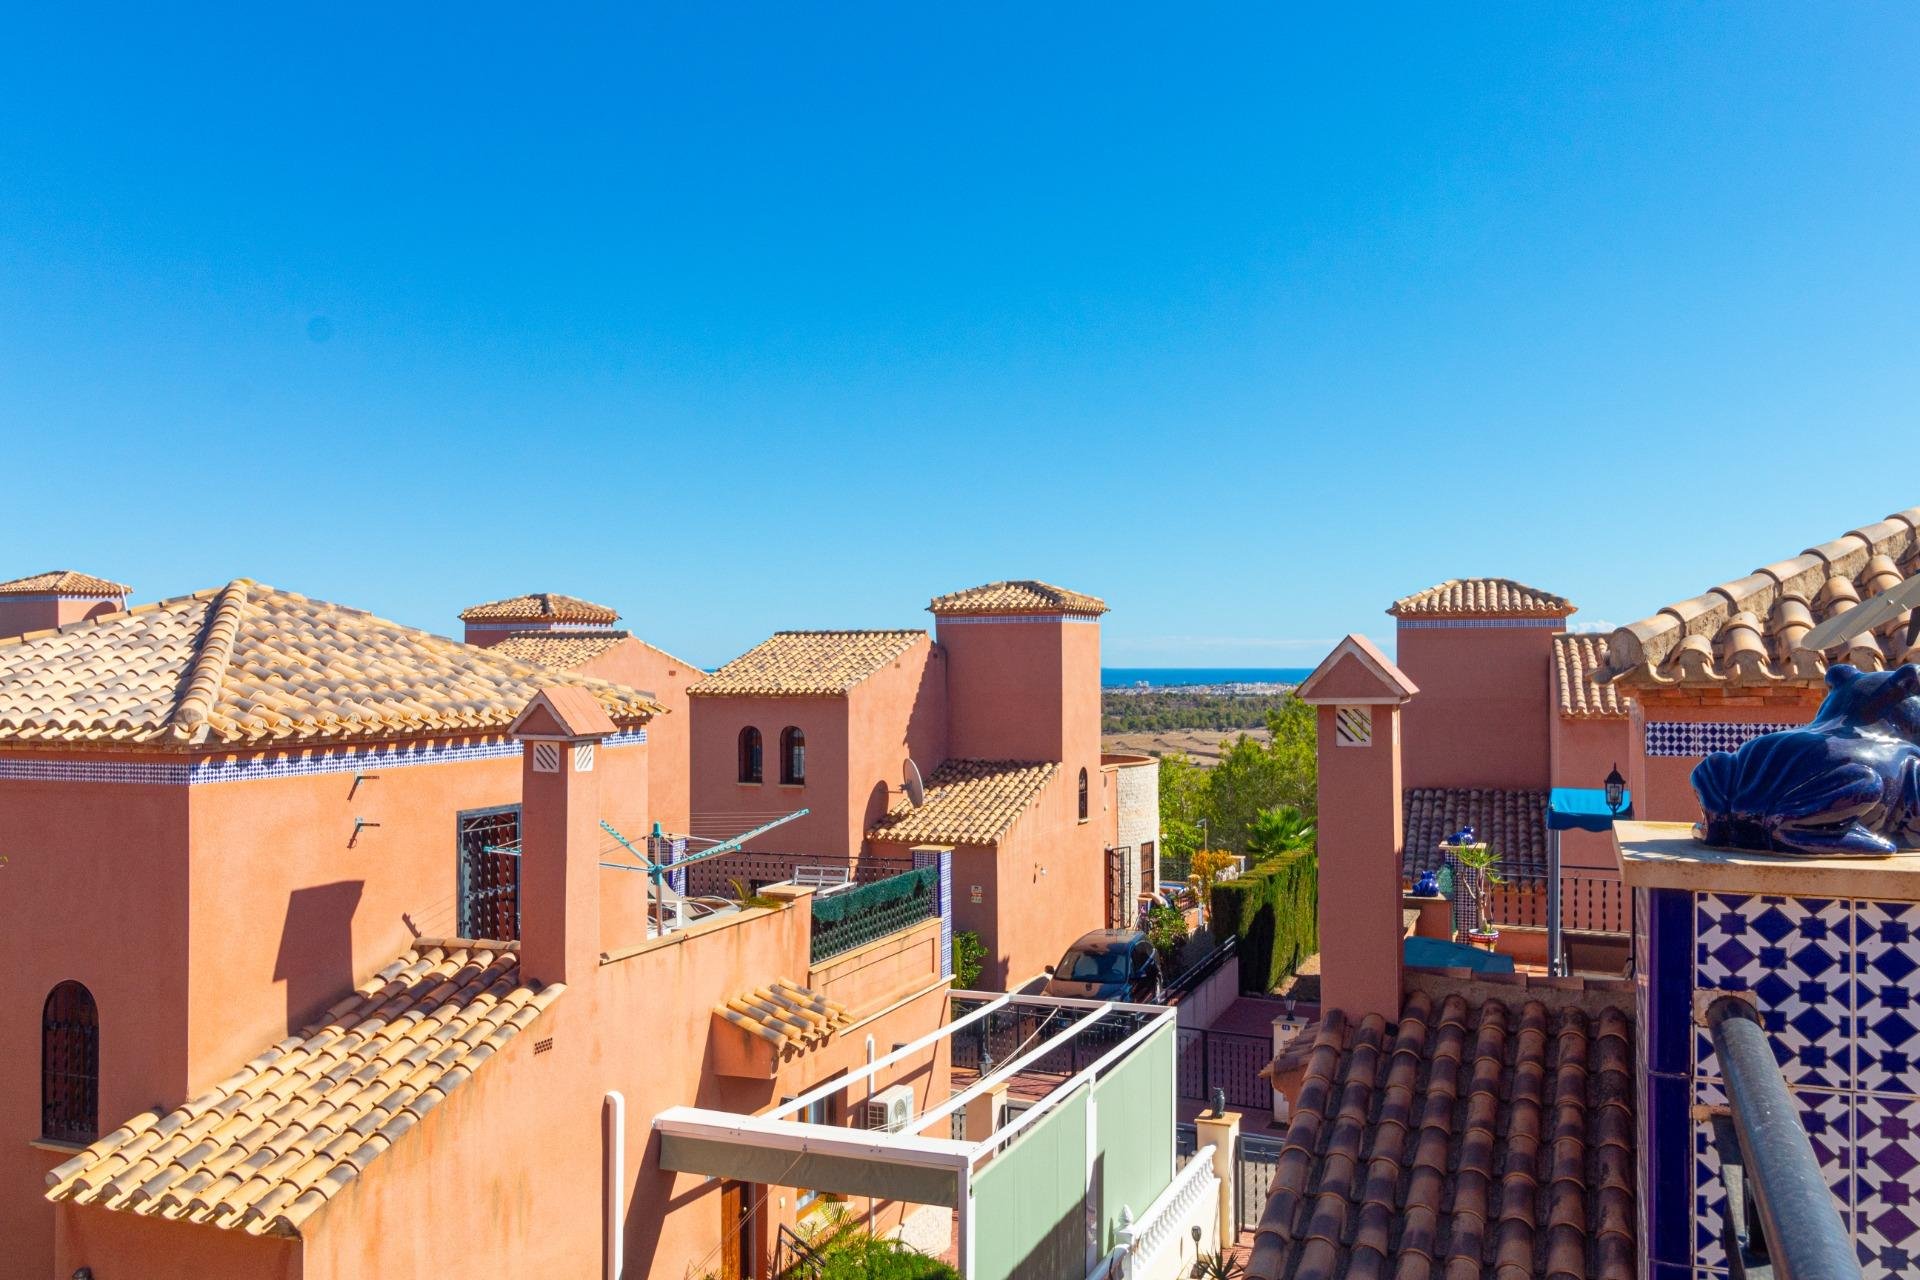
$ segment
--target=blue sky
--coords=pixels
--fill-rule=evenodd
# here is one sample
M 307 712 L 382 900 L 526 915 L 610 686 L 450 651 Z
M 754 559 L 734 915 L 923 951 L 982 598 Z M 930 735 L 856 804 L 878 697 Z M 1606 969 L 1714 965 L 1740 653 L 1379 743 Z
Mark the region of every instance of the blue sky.
M 1107 660 L 1115 665 L 1308 665 L 1347 629 L 1387 638 L 1386 603 L 1449 575 L 1506 574 L 1573 596 L 1584 620 L 1619 623 L 1920 500 L 1911 454 L 1920 394 L 1920 10 L 1873 6 L 1428 6 L 1328 17 L 1270 5 L 456 6 L 15 11 L 0 47 L 0 435 L 9 464 L 0 569 L 74 567 L 127 579 L 144 599 L 248 576 L 447 632 L 464 603 L 537 588 L 613 603 L 639 632 L 700 662 L 722 662 L 777 627 L 921 624 L 928 595 L 996 577 L 1037 576 L 1108 597 Z

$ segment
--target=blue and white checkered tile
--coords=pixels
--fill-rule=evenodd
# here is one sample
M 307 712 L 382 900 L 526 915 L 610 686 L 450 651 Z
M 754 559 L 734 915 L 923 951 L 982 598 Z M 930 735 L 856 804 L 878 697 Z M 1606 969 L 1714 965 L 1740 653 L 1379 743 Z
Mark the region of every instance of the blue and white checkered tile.
M 1811 1146 L 1838 1208 L 1846 1213 L 1852 1209 L 1853 1108 L 1851 1095 L 1808 1088 L 1794 1093 Z M 1725 1269 L 1727 1262 L 1721 1236 L 1726 1199 L 1711 1120 L 1699 1116 L 1694 1124 L 1694 1234 L 1696 1266 L 1712 1270 Z M 1696 1108 L 1726 1108 L 1727 1098 L 1720 1086 L 1711 1081 L 1695 1082 Z
M 1752 991 L 1786 1081 L 1794 1087 L 1852 1088 L 1853 961 L 1849 904 L 1843 900 L 1701 893 L 1696 895 L 1696 986 L 1702 989 Z M 1717 1079 L 1720 1072 L 1706 1031 L 1695 1029 L 1695 1069 L 1697 1075 Z
M 1866 1277 L 1906 1277 L 1920 1274 L 1920 1098 L 1855 1094 L 1854 1170 L 1852 1180 L 1852 1219 L 1854 1238 Z
M 1717 751 L 1734 751 L 1751 739 L 1796 726 L 1784 723 L 1678 722 L 1650 722 L 1644 725 L 1644 747 L 1646 755 L 1664 757 L 1702 757 Z
M 1854 1026 L 1855 1088 L 1863 1091 L 1911 1096 L 1920 1095 L 1920 1001 L 1913 990 L 1920 984 L 1920 903 L 1863 901 L 1856 903 L 1855 948 L 1855 1015 Z

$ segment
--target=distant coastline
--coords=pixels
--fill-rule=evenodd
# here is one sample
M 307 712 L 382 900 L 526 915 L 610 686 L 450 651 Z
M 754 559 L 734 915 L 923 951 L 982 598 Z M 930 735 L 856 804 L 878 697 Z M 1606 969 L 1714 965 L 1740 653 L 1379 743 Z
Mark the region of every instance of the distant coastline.
M 1152 668 L 1111 667 L 1101 669 L 1102 689 L 1119 690 L 1134 688 L 1170 688 L 1299 685 L 1311 672 L 1311 668 L 1266 668 L 1244 667 L 1210 668 Z

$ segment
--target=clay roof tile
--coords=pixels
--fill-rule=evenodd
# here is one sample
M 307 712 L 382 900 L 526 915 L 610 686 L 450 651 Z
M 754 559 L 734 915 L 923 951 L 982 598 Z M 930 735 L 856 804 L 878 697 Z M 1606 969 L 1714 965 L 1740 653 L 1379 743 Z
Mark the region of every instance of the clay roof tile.
M 512 982 L 518 971 L 514 950 L 479 949 L 438 969 L 416 948 L 301 1033 L 282 1041 L 204 1095 L 166 1113 L 145 1113 L 54 1170 L 47 1196 L 255 1233 L 297 1234 L 298 1225 L 469 1076 L 483 1052 L 490 1055 L 530 1023 L 540 1007 L 526 1002 L 481 1045 L 450 1061 L 435 1034 L 496 986 L 496 977 Z M 340 1069 L 356 1060 L 339 1056 L 358 1030 L 371 1025 L 393 1033 L 366 1042 L 367 1059 L 345 1078 Z
M 1352 1025 L 1335 1009 L 1322 1022 L 1308 1076 L 1301 1087 L 1246 1275 L 1249 1280 L 1389 1276 L 1398 1280 L 1585 1275 L 1590 1254 L 1596 1275 L 1622 1280 L 1633 1272 L 1631 1129 L 1632 1088 L 1594 1106 L 1588 1095 L 1608 1073 L 1587 1068 L 1590 1044 L 1596 1062 L 1631 1050 L 1632 1020 L 1611 1007 L 1590 1018 L 1576 1010 L 1550 1013 L 1538 1000 L 1510 1009 L 1504 990 L 1474 1005 L 1451 993 L 1437 1008 L 1425 994 L 1409 996 L 1390 1038 L 1379 1019 Z M 1581 1091 L 1553 1112 L 1557 1141 L 1545 1134 L 1549 1090 L 1564 1083 Z M 1410 1132 L 1402 1113 L 1409 1087 L 1420 1090 L 1419 1123 Z M 1591 1125 L 1623 1132 L 1620 1147 L 1601 1144 Z M 1402 1066 L 1417 1063 L 1412 1087 Z

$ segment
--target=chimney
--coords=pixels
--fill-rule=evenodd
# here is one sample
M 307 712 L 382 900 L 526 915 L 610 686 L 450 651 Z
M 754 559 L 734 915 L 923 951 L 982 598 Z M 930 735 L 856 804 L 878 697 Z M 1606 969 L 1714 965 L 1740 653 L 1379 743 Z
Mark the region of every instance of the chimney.
M 1341 1009 L 1355 1022 L 1373 1012 L 1395 1022 L 1400 1016 L 1404 941 L 1400 853 L 1403 840 L 1400 710 L 1419 690 L 1390 660 L 1361 635 L 1348 635 L 1297 689 L 1297 697 L 1317 709 L 1319 904 L 1323 1010 Z
M 63 626 L 95 616 L 122 611 L 126 606 L 128 586 L 68 570 L 56 570 L 0 583 L 0 638 Z
M 523 743 L 520 893 L 521 936 L 520 967 L 523 976 L 545 984 L 585 982 L 596 971 L 601 951 L 599 881 L 599 771 L 595 768 L 599 741 L 615 732 L 614 724 L 592 694 L 577 686 L 556 686 L 539 689 L 509 730 Z

